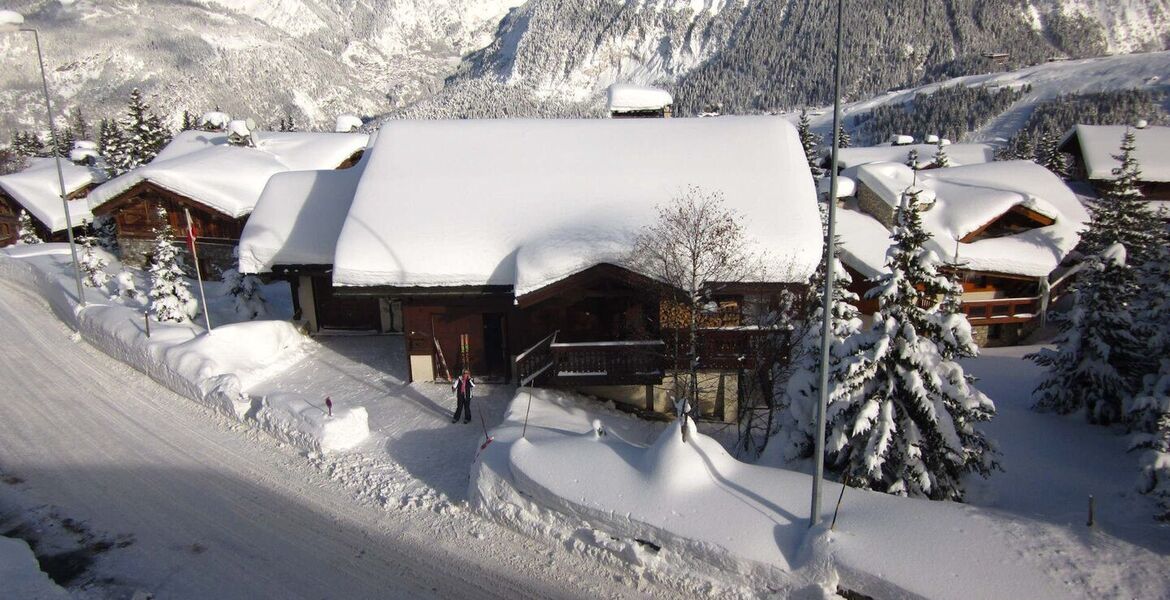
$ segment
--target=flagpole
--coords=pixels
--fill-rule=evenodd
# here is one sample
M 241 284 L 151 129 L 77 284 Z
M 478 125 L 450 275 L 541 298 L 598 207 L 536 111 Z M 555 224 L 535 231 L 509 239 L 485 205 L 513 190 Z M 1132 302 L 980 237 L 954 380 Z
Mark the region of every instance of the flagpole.
M 196 238 L 188 208 L 184 208 L 184 212 L 187 225 L 187 236 L 194 265 L 195 272 L 197 276 L 198 285 L 207 332 L 210 333 L 212 329 L 209 318 L 209 308 L 207 304 L 198 259 L 196 248 Z
M 814 458 L 815 464 L 810 512 L 809 527 L 816 527 L 821 521 L 821 499 L 823 486 L 825 435 L 829 389 L 828 372 L 830 341 L 830 329 L 832 317 L 832 294 L 835 272 L 835 215 L 838 187 L 838 158 L 841 111 L 840 91 L 842 79 L 841 67 L 842 49 L 842 28 L 843 0 L 837 0 L 837 13 L 836 51 L 834 65 L 834 104 L 831 159 L 830 168 L 830 186 L 828 202 L 825 258 L 826 262 L 822 321 L 820 358 L 819 399 L 817 407 Z

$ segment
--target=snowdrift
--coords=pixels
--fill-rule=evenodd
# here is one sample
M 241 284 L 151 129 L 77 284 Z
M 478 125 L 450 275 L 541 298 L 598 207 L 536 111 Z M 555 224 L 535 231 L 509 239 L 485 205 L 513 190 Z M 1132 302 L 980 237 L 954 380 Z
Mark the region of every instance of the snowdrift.
M 679 421 L 666 426 L 648 446 L 632 442 L 613 432 L 627 416 L 603 413 L 605 424 L 595 425 L 578 400 L 561 392 L 522 389 L 473 467 L 470 496 L 478 510 L 528 529 L 545 527 L 554 512 L 564 524 L 577 524 L 594 543 L 606 545 L 641 569 L 678 569 L 711 573 L 711 580 L 745 579 L 752 588 L 794 592 L 813 587 L 842 587 L 875 597 L 1003 598 L 1064 598 L 1077 593 L 1048 575 L 1045 564 L 1016 549 L 1025 546 L 1012 538 L 1022 535 L 1019 520 L 960 504 L 901 498 L 852 488 L 846 489 L 836 531 L 808 530 L 807 519 L 811 478 L 806 474 L 739 463 L 714 440 L 692 429 L 683 443 Z M 833 502 L 842 488 L 832 482 L 826 486 L 825 523 L 832 519 Z M 532 401 L 526 438 L 520 437 L 528 402 Z
M 20 246 L 0 251 L 0 275 L 38 290 L 59 317 L 95 347 L 146 374 L 169 389 L 201 403 L 227 417 L 240 420 L 307 451 L 338 451 L 352 448 L 369 436 L 368 417 L 364 407 L 338 407 L 330 417 L 322 400 L 315 402 L 295 394 L 255 398 L 246 393 L 249 386 L 286 369 L 303 354 L 304 336 L 288 321 L 256 321 L 217 326 L 209 336 L 199 325 L 151 323 L 149 338 L 143 316 L 138 310 L 112 302 L 103 293 L 86 287 L 86 307 L 78 307 L 68 246 L 64 244 L 41 244 L 32 246 Z

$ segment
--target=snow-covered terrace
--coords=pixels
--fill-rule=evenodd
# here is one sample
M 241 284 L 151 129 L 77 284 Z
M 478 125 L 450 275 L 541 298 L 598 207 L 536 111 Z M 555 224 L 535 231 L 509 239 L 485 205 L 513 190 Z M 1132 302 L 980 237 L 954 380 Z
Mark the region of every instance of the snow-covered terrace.
M 254 147 L 230 145 L 227 133 L 196 131 L 187 131 L 180 134 L 151 162 L 113 179 L 94 189 L 89 196 L 89 205 L 91 209 L 111 201 L 140 183 L 148 182 L 190 199 L 235 219 L 251 213 L 269 179 L 276 174 L 291 171 L 333 169 L 364 148 L 368 141 L 368 135 L 353 133 L 286 132 L 253 132 Z
M 1079 241 L 1079 232 L 1088 220 L 1087 212 L 1070 189 L 1048 170 L 1030 161 L 1007 161 L 915 172 L 900 163 L 878 163 L 862 166 L 857 171 L 858 181 L 892 207 L 897 206 L 904 191 L 913 184 L 915 175 L 925 198 L 933 195 L 935 204 L 921 213 L 924 229 L 933 236 L 926 246 L 944 260 L 958 259 L 968 270 L 1034 277 L 1048 276 Z M 843 259 L 868 278 L 884 272 L 890 233 L 876 218 L 849 205 L 838 214 Z M 981 239 L 973 242 L 961 242 L 967 235 L 1001 216 L 1018 205 L 1055 220 L 1053 224 L 1006 236 Z
M 25 170 L 0 177 L 0 188 L 18 202 L 34 217 L 54 232 L 63 231 L 67 226 L 64 209 L 61 200 L 60 184 L 54 159 L 34 158 Z M 101 181 L 103 175 L 87 167 L 77 165 L 62 158 L 61 165 L 67 195 L 71 195 L 91 184 Z M 74 226 L 80 225 L 82 219 L 92 219 L 86 198 L 80 198 L 68 201 L 70 218 Z
M 938 148 L 937 144 L 911 144 L 907 145 L 884 145 L 878 146 L 841 148 L 838 153 L 839 168 L 850 169 L 866 164 L 880 162 L 891 162 L 906 163 L 911 150 L 917 150 L 919 161 L 923 167 L 935 160 Z M 953 166 L 987 163 L 994 160 L 994 148 L 991 144 L 977 143 L 968 144 L 951 144 L 943 146 L 944 151 Z
M 244 273 L 270 272 L 275 265 L 332 265 L 337 240 L 367 161 L 363 159 L 352 168 L 340 170 L 295 171 L 276 174 L 268 182 L 242 232 L 239 247 L 240 270 Z
M 334 264 L 335 286 L 510 286 L 518 297 L 600 263 L 620 262 L 640 228 L 657 220 L 656 208 L 694 186 L 724 194 L 727 206 L 739 212 L 746 236 L 767 254 L 767 281 L 804 282 L 816 267 L 822 242 L 813 182 L 792 124 L 775 117 L 729 117 L 716 119 L 391 121 L 381 129 L 338 241 Z
M 1140 165 L 1142 181 L 1153 182 L 1170 182 L 1170 127 L 1160 126 L 1150 126 L 1140 129 L 1123 126 L 1101 126 L 1079 125 L 1066 134 L 1062 147 L 1074 136 L 1078 139 L 1084 162 L 1087 178 L 1091 180 L 1114 180 L 1113 169 L 1120 167 L 1120 161 L 1114 156 L 1120 154 L 1120 146 L 1127 130 L 1134 132 L 1135 142 L 1134 155 Z

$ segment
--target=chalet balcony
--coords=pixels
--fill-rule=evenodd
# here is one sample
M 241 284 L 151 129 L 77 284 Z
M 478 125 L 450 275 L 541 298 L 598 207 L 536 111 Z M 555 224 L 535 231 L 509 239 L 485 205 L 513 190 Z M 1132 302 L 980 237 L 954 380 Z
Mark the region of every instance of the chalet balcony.
M 519 385 L 533 384 L 566 386 L 611 385 L 655 385 L 662 382 L 666 369 L 665 343 L 660 340 L 636 341 L 606 341 L 567 343 L 558 342 L 554 333 L 515 358 L 516 380 Z
M 1028 322 L 1036 318 L 1040 311 L 1040 299 L 1035 297 L 1028 298 L 1008 298 L 987 300 L 969 301 L 962 302 L 960 309 L 967 317 L 972 326 L 982 326 L 1000 324 Z

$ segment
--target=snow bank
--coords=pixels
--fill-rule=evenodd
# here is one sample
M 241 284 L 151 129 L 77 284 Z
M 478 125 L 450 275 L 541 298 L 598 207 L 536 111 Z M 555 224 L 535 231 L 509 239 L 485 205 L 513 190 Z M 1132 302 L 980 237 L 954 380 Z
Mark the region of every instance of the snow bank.
M 34 217 L 54 232 L 62 231 L 67 227 L 65 211 L 62 205 L 60 184 L 54 159 L 32 158 L 27 169 L 16 173 L 0 176 L 0 187 Z M 104 180 L 104 174 L 61 158 L 62 173 L 67 196 L 89 185 Z M 83 198 L 68 201 L 69 213 L 73 226 L 79 226 L 83 219 L 92 220 L 87 201 Z
M 310 451 L 333 451 L 351 449 L 369 435 L 365 408 L 338 408 L 330 418 L 323 407 L 315 408 L 304 398 L 290 394 L 254 398 L 245 393 L 248 388 L 287 369 L 304 354 L 305 337 L 288 321 L 254 321 L 217 326 L 209 335 L 198 325 L 151 322 L 149 338 L 141 310 L 112 301 L 97 290 L 86 288 L 86 307 L 77 306 L 67 244 L 43 244 L 0 250 L 0 275 L 37 289 L 63 321 L 79 332 L 80 336 L 109 355 L 136 368 L 173 391 L 200 402 L 218 413 L 253 425 L 275 437 Z
M 1120 146 L 1127 129 L 1135 135 L 1134 155 L 1140 166 L 1142 181 L 1155 182 L 1170 182 L 1170 127 L 1160 126 L 1150 126 L 1140 129 L 1123 126 L 1101 126 L 1077 125 L 1068 135 L 1062 146 L 1072 137 L 1077 137 L 1082 152 L 1087 178 L 1091 180 L 1112 180 L 1116 177 L 1112 170 L 1120 167 L 1121 163 L 1114 155 L 1120 155 Z
M 367 145 L 368 135 L 355 133 L 255 132 L 252 136 L 255 147 L 230 145 L 229 134 L 199 131 L 186 131 L 177 136 L 152 162 L 132 170 L 97 187 L 88 195 L 90 208 L 96 208 L 116 198 L 139 183 L 149 182 L 198 202 L 234 218 L 250 214 L 270 177 L 276 174 L 291 171 L 335 168 Z
M 746 237 L 767 254 L 768 280 L 805 282 L 819 259 L 821 240 L 814 186 L 793 126 L 778 117 L 728 117 L 713 119 L 387 121 L 376 142 L 337 243 L 334 277 L 335 285 L 444 286 L 477 285 L 510 285 L 518 296 L 628 252 L 636 232 L 656 219 L 655 205 L 665 204 L 692 185 L 724 195 L 727 206 L 740 212 Z
M 66 599 L 71 597 L 67 591 L 56 584 L 42 571 L 34 554 L 26 542 L 22 540 L 0 536 L 0 596 L 33 600 Z
M 470 495 L 479 511 L 522 525 L 537 528 L 551 510 L 594 534 L 595 542 L 613 545 L 640 569 L 702 568 L 735 575 L 756 590 L 793 591 L 839 579 L 842 587 L 875 597 L 988 598 L 1067 598 L 1078 593 L 1047 573 L 1047 564 L 1025 552 L 1029 523 L 959 504 L 903 498 L 848 488 L 834 532 L 806 528 L 811 477 L 800 473 L 745 464 L 731 458 L 716 441 L 692 430 L 687 443 L 682 442 L 679 422 L 667 425 L 650 445 L 635 444 L 612 432 L 623 428 L 612 421 L 627 418 L 603 413 L 609 433 L 598 435 L 584 401 L 551 390 L 519 390 L 501 426 L 492 432 L 495 440 L 482 451 L 473 468 Z M 841 486 L 828 483 L 825 498 L 836 498 Z M 520 437 L 529 401 L 531 409 L 526 439 Z M 833 502 L 825 502 L 825 522 L 832 518 Z
M 669 92 L 655 87 L 630 84 L 612 84 L 607 91 L 607 111 L 612 112 L 624 112 L 650 110 L 658 110 L 673 104 L 673 98 Z
M 1058 178 L 1046 169 L 1030 161 L 1004 161 L 915 172 L 901 163 L 875 163 L 861 166 L 856 171 L 857 181 L 871 191 L 892 210 L 900 203 L 902 194 L 914 182 L 934 204 L 921 212 L 923 227 L 932 237 L 925 247 L 944 260 L 957 259 L 968 270 L 1038 277 L 1047 277 L 1079 242 L 1079 233 L 1088 221 L 1088 214 L 1074 193 Z M 842 248 L 848 264 L 870 278 L 884 271 L 890 233 L 872 216 L 858 209 L 856 203 L 850 203 L 838 215 Z M 1056 220 L 1053 224 L 1001 237 L 983 239 L 968 243 L 958 241 L 1003 215 L 1016 205 Z
M 239 263 L 241 273 L 261 273 L 271 271 L 274 265 L 332 265 L 337 241 L 367 161 L 364 157 L 356 166 L 343 170 L 319 171 L 296 171 L 274 175 L 268 182 L 242 232 L 239 247 Z

